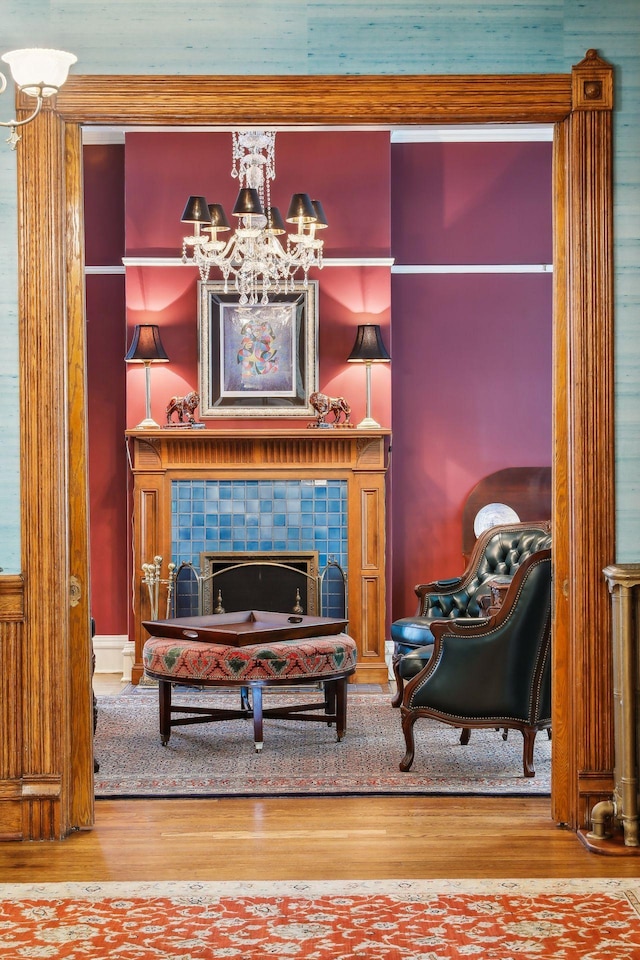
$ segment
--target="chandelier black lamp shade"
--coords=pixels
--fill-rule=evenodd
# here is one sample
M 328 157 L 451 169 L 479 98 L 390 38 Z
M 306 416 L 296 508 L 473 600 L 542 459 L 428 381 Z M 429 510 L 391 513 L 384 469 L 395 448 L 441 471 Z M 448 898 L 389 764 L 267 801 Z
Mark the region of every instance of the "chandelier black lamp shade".
M 137 425 L 136 429 L 158 428 L 159 424 L 154 421 L 151 415 L 150 368 L 152 363 L 169 362 L 169 358 L 162 343 L 158 326 L 154 324 L 141 324 L 135 326 L 130 346 L 124 358 L 127 363 L 142 363 L 145 367 L 145 381 L 146 413 L 145 418 Z
M 371 417 L 371 364 L 376 363 L 385 363 L 390 362 L 391 358 L 382 340 L 380 325 L 375 324 L 362 324 L 357 327 L 356 337 L 353 348 L 347 359 L 348 362 L 357 362 L 365 364 L 366 374 L 366 416 L 358 425 L 359 428 L 379 428 L 380 424 Z
M 313 267 L 322 268 L 323 241 L 316 236 L 316 232 L 327 227 L 328 222 L 321 204 L 306 193 L 294 193 L 285 219 L 271 201 L 271 182 L 275 177 L 275 131 L 233 131 L 232 169 L 231 176 L 239 180 L 240 187 L 232 213 L 239 220 L 230 235 L 223 235 L 231 229 L 221 204 L 208 204 L 204 196 L 190 196 L 181 217 L 182 222 L 193 225 L 192 235 L 183 238 L 182 259 L 184 263 L 198 265 L 202 281 L 207 281 L 212 267 L 219 270 L 225 283 L 225 293 L 231 285 L 239 295 L 240 304 L 268 303 L 269 295 L 292 292 L 296 289 L 296 276 L 303 275 L 302 285 L 307 286 L 309 270 Z

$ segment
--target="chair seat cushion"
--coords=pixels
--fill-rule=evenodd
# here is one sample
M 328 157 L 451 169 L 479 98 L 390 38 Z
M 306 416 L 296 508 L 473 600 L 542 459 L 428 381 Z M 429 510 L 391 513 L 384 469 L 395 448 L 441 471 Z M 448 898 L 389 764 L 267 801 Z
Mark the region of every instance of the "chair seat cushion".
M 357 660 L 356 643 L 345 633 L 332 636 L 250 645 L 240 647 L 189 640 L 180 640 L 158 637 L 147 640 L 143 652 L 144 669 L 154 675 L 177 681 L 220 683 L 262 682 L 273 683 L 307 679 L 312 680 L 353 672 Z
M 418 674 L 427 664 L 431 658 L 434 648 L 433 643 L 415 648 L 402 657 L 398 666 L 399 673 L 403 680 L 408 681 Z
M 434 638 L 429 626 L 431 621 L 427 617 L 415 616 L 395 620 L 391 625 L 391 639 L 396 643 L 396 653 L 405 653 L 404 647 L 410 649 L 432 643 Z

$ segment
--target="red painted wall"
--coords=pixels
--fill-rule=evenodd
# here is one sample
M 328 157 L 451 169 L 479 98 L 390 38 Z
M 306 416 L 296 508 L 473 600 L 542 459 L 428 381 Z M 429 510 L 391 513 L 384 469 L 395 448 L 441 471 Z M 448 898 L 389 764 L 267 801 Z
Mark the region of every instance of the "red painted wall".
M 272 184 L 272 200 L 285 217 L 291 194 L 303 191 L 322 201 L 330 226 L 323 233 L 326 257 L 389 257 L 390 149 L 388 134 L 382 131 L 357 132 L 337 131 L 329 134 L 318 132 L 277 133 L 276 141 L 276 178 Z M 231 133 L 133 133 L 126 137 L 126 241 L 127 257 L 180 256 L 185 226 L 179 220 L 189 194 L 206 196 L 208 202 L 222 202 L 230 222 L 239 182 L 231 177 Z M 198 388 L 197 293 L 197 268 L 127 267 L 127 318 L 129 339 L 135 323 L 157 323 L 171 363 L 152 367 L 152 416 L 161 424 L 167 399 Z M 319 280 L 319 388 L 325 393 L 346 395 L 357 423 L 365 414 L 364 372 L 345 362 L 354 342 L 356 324 L 373 320 L 388 330 L 390 319 L 390 275 L 388 269 L 350 266 L 314 271 L 309 277 Z M 130 364 L 127 376 L 127 424 L 134 427 L 145 415 L 144 370 Z M 301 426 L 302 420 L 233 420 L 227 418 L 207 421 L 208 426 L 219 428 Z M 390 382 L 381 374 L 378 386 L 376 414 L 380 422 L 390 426 Z M 367 177 L 361 174 L 366 157 Z
M 415 611 L 414 583 L 461 572 L 461 512 L 465 496 L 483 475 L 505 466 L 549 464 L 551 460 L 551 274 L 495 274 L 393 275 L 387 267 L 347 266 L 315 273 L 320 282 L 319 325 L 320 390 L 349 399 L 355 423 L 365 415 L 365 375 L 360 366 L 346 363 L 358 322 L 379 322 L 393 361 L 372 370 L 372 414 L 383 425 L 393 427 L 389 560 L 393 618 Z M 390 144 L 387 132 L 277 133 L 273 199 L 284 209 L 293 191 L 304 190 L 321 199 L 331 225 L 323 236 L 327 257 L 395 257 L 397 263 L 549 263 L 551 259 L 551 144 Z M 144 416 L 144 372 L 140 366 L 123 364 L 134 323 L 158 322 L 171 363 L 152 368 L 152 414 L 161 423 L 168 397 L 197 388 L 197 270 L 185 267 L 128 267 L 126 279 L 126 321 L 123 315 L 122 278 L 88 278 L 88 319 L 92 569 L 92 598 L 99 634 L 126 633 L 129 590 L 127 578 L 127 476 L 122 432 Z M 85 148 L 88 263 L 119 263 L 124 248 L 129 256 L 179 256 L 184 230 L 179 218 L 189 193 L 225 203 L 229 217 L 238 185 L 231 177 L 230 134 L 128 133 L 125 147 Z M 208 421 L 213 427 L 300 425 L 306 421 L 223 420 Z M 106 151 L 115 151 L 117 172 L 111 174 Z M 126 224 L 121 200 L 126 191 Z
M 393 436 L 391 483 L 392 549 L 392 619 L 416 612 L 415 584 L 462 573 L 462 510 L 465 498 L 481 477 L 504 467 L 551 464 L 551 429 L 552 273 L 518 274 L 444 274 L 394 275 L 392 287 L 393 317 L 392 372 Z M 397 144 L 392 149 L 392 252 L 400 264 L 527 264 L 552 263 L 551 143 Z
M 121 635 L 127 632 L 130 592 L 127 565 L 127 490 L 128 476 L 124 440 L 125 418 L 125 382 L 123 358 L 125 351 L 125 294 L 124 277 L 116 275 L 88 275 L 86 282 L 86 308 L 89 459 L 91 610 L 98 635 Z M 118 145 L 92 146 L 84 148 L 85 219 L 86 227 L 86 263 L 91 266 L 120 266 L 124 248 L 124 148 Z

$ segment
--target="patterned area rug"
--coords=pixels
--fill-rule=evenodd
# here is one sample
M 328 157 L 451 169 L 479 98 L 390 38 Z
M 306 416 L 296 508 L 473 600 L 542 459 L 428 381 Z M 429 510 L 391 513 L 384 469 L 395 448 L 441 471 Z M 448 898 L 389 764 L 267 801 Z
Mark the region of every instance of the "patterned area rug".
M 512 730 L 505 742 L 497 730 L 473 730 L 468 746 L 459 745 L 459 730 L 436 721 L 420 720 L 415 725 L 416 755 L 411 772 L 401 773 L 398 765 L 405 751 L 399 711 L 391 708 L 389 694 L 349 692 L 347 734 L 341 743 L 336 742 L 334 729 L 323 724 L 265 719 L 263 752 L 254 752 L 252 722 L 244 719 L 173 728 L 168 746 L 160 744 L 157 690 L 147 687 L 130 687 L 120 695 L 99 697 L 95 753 L 101 767 L 95 778 L 96 797 L 178 796 L 189 797 L 384 794 L 542 795 L 550 793 L 551 744 L 544 732 L 536 738 L 535 755 L 536 777 L 524 778 L 522 767 L 522 735 Z M 238 691 L 203 693 L 182 688 L 175 691 L 172 702 L 239 706 Z M 265 691 L 265 706 L 279 704 L 285 697 L 305 703 L 320 693 L 304 690 L 295 695 Z
M 204 882 L 0 885 L 0 957 L 57 960 L 98 960 L 109 957 L 119 960 L 207 960 L 224 957 L 251 960 L 288 957 L 321 960 L 445 960 L 463 957 L 479 957 L 488 960 L 633 960 L 640 955 L 639 882 L 635 880 L 453 881 L 449 880 L 294 883 L 208 883 Z

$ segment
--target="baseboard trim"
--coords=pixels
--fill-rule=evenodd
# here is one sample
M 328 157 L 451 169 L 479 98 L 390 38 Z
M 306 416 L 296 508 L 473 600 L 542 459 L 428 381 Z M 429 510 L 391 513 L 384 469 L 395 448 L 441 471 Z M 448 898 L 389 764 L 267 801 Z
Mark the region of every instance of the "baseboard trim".
M 130 679 L 132 666 L 135 650 L 135 644 L 129 641 L 127 635 L 96 635 L 93 639 L 93 648 L 95 655 L 95 674 L 122 674 L 122 680 Z

